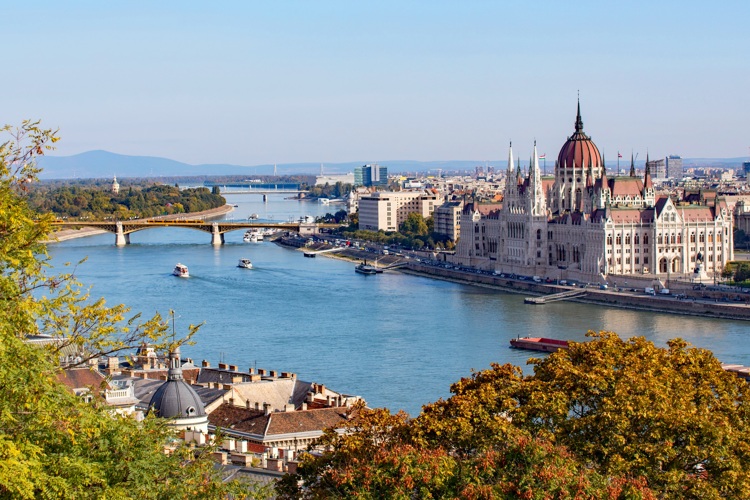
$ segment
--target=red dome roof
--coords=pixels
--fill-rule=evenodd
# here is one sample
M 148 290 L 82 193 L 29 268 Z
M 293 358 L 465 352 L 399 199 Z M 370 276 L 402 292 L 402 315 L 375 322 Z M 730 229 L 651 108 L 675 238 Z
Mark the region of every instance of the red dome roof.
M 557 161 L 558 163 L 557 168 L 561 168 L 565 167 L 570 168 L 574 166 L 577 169 L 587 169 L 590 163 L 595 168 L 601 165 L 601 155 L 597 147 L 591 139 L 583 131 L 583 125 L 580 113 L 580 104 L 579 102 L 577 116 L 575 126 L 575 132 L 566 142 L 561 149 Z

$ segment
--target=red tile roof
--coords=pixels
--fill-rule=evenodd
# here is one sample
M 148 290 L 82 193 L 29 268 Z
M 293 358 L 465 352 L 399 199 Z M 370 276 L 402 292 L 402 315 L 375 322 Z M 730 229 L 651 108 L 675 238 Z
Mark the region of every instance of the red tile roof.
M 643 190 L 643 183 L 639 178 L 629 177 L 617 177 L 610 180 L 610 189 L 613 197 L 621 196 L 622 197 L 628 196 L 635 197 L 640 197 Z
M 105 380 L 105 377 L 97 371 L 86 368 L 75 368 L 64 370 L 58 373 L 57 377 L 59 382 L 60 382 L 72 389 L 80 389 L 90 387 L 97 388 L 101 388 Z

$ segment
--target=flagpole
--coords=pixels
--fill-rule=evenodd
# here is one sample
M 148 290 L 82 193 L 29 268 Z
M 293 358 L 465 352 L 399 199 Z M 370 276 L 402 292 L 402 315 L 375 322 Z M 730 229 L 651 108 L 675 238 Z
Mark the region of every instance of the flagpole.
M 620 169 L 620 153 L 618 149 L 617 160 L 617 166 L 618 176 L 622 175 L 621 174 Z

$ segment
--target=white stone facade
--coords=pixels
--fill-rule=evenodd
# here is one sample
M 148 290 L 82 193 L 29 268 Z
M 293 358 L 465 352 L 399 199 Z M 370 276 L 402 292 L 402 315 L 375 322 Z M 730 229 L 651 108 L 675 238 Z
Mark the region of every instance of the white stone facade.
M 430 217 L 438 204 L 437 195 L 423 191 L 404 191 L 400 192 L 377 192 L 367 196 L 362 196 L 359 201 L 359 228 L 363 230 L 378 231 L 397 231 L 401 223 L 405 221 L 410 213 L 418 213 L 425 218 Z
M 484 214 L 481 205 L 469 204 L 462 215 L 461 235 L 454 259 L 456 263 L 504 273 L 560 279 L 574 279 L 592 282 L 603 281 L 609 275 L 652 277 L 671 279 L 690 279 L 699 265 L 710 276 L 721 272 L 728 261 L 733 260 L 733 218 L 723 198 L 701 203 L 676 203 L 668 197 L 657 197 L 648 167 L 644 179 L 637 178 L 632 163 L 630 176 L 608 178 L 605 165 L 595 145 L 584 133 L 579 109 L 575 133 L 562 148 L 555 169 L 555 178 L 541 178 L 535 146 L 532 164 L 526 177 L 515 169 L 511 150 L 502 210 Z

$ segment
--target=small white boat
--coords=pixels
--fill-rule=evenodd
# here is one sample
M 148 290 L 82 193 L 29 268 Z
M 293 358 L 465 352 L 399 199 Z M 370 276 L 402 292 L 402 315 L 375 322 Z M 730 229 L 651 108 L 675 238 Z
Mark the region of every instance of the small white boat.
M 248 242 L 258 242 L 263 241 L 264 237 L 262 232 L 258 228 L 254 228 L 247 231 L 243 237 L 243 241 L 247 243 Z
M 248 218 L 248 220 L 257 220 L 259 218 L 258 214 L 254 213 L 252 213 Z
M 242 258 L 240 259 L 239 260 L 238 267 L 246 269 L 252 269 L 253 265 L 250 259 Z
M 189 277 L 189 273 L 188 268 L 187 266 L 180 263 L 177 263 L 174 269 L 172 274 L 179 277 L 183 277 L 185 278 Z

